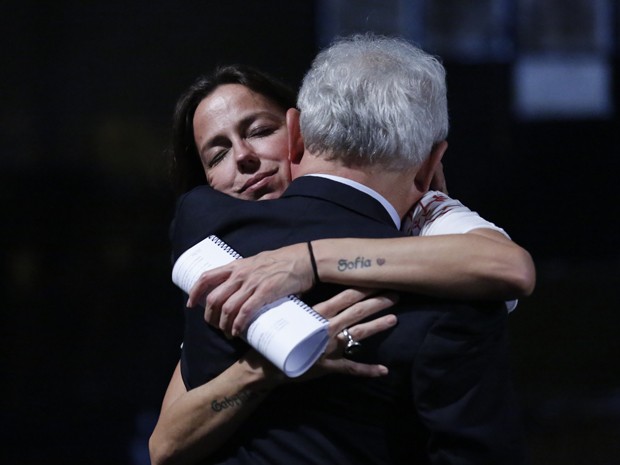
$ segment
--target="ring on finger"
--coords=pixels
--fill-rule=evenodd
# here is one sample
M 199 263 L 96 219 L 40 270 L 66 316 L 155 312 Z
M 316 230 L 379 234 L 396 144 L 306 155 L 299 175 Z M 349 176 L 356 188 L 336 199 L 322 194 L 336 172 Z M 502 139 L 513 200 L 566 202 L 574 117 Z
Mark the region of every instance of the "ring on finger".
M 354 355 L 360 352 L 362 345 L 361 343 L 355 340 L 349 332 L 347 328 L 343 328 L 342 333 L 345 337 L 347 339 L 346 344 L 344 350 L 344 355 Z

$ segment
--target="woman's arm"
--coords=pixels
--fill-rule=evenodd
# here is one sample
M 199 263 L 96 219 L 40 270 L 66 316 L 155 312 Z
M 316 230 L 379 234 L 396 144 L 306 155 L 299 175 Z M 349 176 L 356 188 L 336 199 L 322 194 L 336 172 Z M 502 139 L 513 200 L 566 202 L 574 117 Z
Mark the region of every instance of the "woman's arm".
M 249 350 L 247 354 L 210 382 L 191 390 L 187 391 L 181 377 L 179 365 L 175 369 L 163 401 L 160 416 L 149 443 L 152 464 L 193 464 L 207 457 L 219 448 L 248 418 L 255 409 L 274 388 L 290 380 L 255 351 Z M 345 326 L 357 341 L 392 327 L 396 322 L 395 315 L 388 315 L 363 323 L 356 323 L 392 305 L 396 297 L 392 295 L 379 295 L 369 297 L 370 291 L 350 289 L 321 304 L 316 305 L 315 309 L 329 320 L 328 330 L 330 341 L 324 355 L 310 371 L 294 381 L 307 380 L 329 372 L 338 372 L 357 376 L 374 377 L 385 375 L 388 369 L 381 365 L 366 365 L 342 358 L 344 340 L 341 331 Z
M 452 298 L 508 300 L 530 295 L 535 283 L 535 268 L 530 254 L 507 237 L 500 228 L 484 220 L 461 204 L 440 193 L 429 192 L 413 211 L 411 222 L 415 233 L 433 235 L 424 237 L 405 237 L 390 239 L 324 239 L 311 241 L 319 279 L 324 282 L 347 285 L 399 290 Z M 262 253 L 204 273 L 190 293 L 189 306 L 200 304 L 205 306 L 205 321 L 235 335 L 241 332 L 253 311 L 285 295 L 302 293 L 312 288 L 315 280 L 308 245 L 304 243 Z
M 326 239 L 312 242 L 320 281 L 349 285 L 354 282 L 358 285 L 392 289 L 451 298 L 478 299 L 510 299 L 528 295 L 532 290 L 534 269 L 529 253 L 496 231 L 479 229 L 466 234 L 386 239 Z M 306 269 L 304 274 L 309 275 L 311 270 Z M 302 246 L 296 249 L 301 254 Z
M 168 464 L 192 464 L 208 456 L 220 446 L 247 418 L 273 388 L 280 382 L 276 372 L 268 373 L 271 368 L 267 362 L 259 361 L 256 354 L 252 353 L 239 360 L 216 378 L 200 387 L 187 391 L 181 378 L 179 364 L 175 370 L 166 393 L 158 421 L 149 442 L 149 450 L 153 465 Z M 220 407 L 226 402 L 230 404 L 229 408 Z
M 534 277 L 534 267 L 529 253 L 496 231 L 488 230 L 475 230 L 467 234 L 426 237 L 412 237 L 388 239 L 324 239 L 311 241 L 319 278 L 322 282 L 399 290 L 452 298 L 509 300 L 532 293 Z M 307 244 L 302 243 L 263 253 L 238 261 L 204 274 L 190 293 L 189 307 L 198 303 L 205 303 L 205 320 L 231 334 L 239 334 L 254 310 L 285 295 L 305 292 L 312 287 L 314 278 Z M 206 291 L 211 291 L 205 300 L 200 298 Z M 222 283 L 212 290 L 210 283 Z

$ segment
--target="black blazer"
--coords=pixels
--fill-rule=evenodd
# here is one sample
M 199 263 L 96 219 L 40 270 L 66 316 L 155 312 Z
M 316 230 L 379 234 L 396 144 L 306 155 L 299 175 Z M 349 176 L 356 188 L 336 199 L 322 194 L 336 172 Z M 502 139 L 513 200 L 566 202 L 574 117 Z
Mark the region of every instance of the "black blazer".
M 326 464 L 516 464 L 522 461 L 520 429 L 510 378 L 506 345 L 506 313 L 501 302 L 460 302 L 403 294 L 398 305 L 388 310 L 398 314 L 399 322 L 395 328 L 364 341 L 362 361 L 383 363 L 389 367 L 390 375 L 379 379 L 366 379 L 332 374 L 309 382 L 290 384 L 277 389 L 216 455 L 205 463 Z M 244 256 L 295 243 L 327 237 L 395 237 L 401 235 L 382 205 L 367 194 L 335 181 L 309 176 L 295 180 L 280 199 L 256 202 L 234 199 L 205 187 L 196 188 L 180 199 L 172 229 L 173 259 L 210 234 L 215 234 Z M 248 347 L 241 341 L 230 341 L 203 321 L 201 311 L 185 309 L 186 323 L 181 363 L 183 377 L 188 390 L 207 382 L 233 363 Z M 342 288 L 321 284 L 302 299 L 312 305 L 334 294 Z

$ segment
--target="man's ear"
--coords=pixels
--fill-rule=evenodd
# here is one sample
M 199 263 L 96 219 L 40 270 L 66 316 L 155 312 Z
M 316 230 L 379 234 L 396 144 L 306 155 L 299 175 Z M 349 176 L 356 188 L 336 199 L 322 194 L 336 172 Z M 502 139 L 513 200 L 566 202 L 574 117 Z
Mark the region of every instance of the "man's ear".
M 433 145 L 430 155 L 420 167 L 414 178 L 415 186 L 419 192 L 424 193 L 428 191 L 436 169 L 441 161 L 444 154 L 447 149 L 448 145 L 447 141 L 442 141 Z
M 301 134 L 299 121 L 300 117 L 300 111 L 294 108 L 290 108 L 286 114 L 286 120 L 288 135 L 288 143 L 289 161 L 293 164 L 299 164 L 304 152 L 303 138 Z

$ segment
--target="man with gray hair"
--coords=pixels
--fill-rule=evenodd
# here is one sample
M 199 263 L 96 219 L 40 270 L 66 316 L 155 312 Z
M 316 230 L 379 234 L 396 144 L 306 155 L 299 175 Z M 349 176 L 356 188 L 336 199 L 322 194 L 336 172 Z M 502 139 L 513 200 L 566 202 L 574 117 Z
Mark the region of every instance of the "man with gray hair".
M 472 464 L 517 464 L 522 462 L 520 435 L 508 365 L 506 337 L 506 315 L 502 302 L 459 302 L 403 293 L 391 312 L 398 314 L 398 326 L 364 340 L 359 362 L 384 364 L 390 372 L 381 378 L 362 378 L 333 374 L 303 382 L 286 382 L 263 371 L 244 386 L 244 396 L 264 399 L 250 411 L 239 405 L 239 419 L 225 431 L 221 446 L 206 463 L 247 464 Z M 204 186 L 187 193 L 179 203 L 172 233 L 174 258 L 207 236 L 216 234 L 244 257 L 278 247 L 328 237 L 400 237 L 400 219 L 429 188 L 435 169 L 445 151 L 448 126 L 445 72 L 438 60 L 403 40 L 365 35 L 342 39 L 318 55 L 303 82 L 296 109 L 287 112 L 290 154 L 296 177 L 280 199 L 254 203 L 229 197 Z M 246 353 L 247 345 L 230 339 L 204 322 L 200 311 L 185 309 L 186 325 L 181 367 L 188 390 L 208 382 Z M 318 282 L 303 298 L 310 305 L 335 295 L 342 288 Z
M 444 68 L 438 60 L 405 41 L 367 36 L 355 36 L 340 42 L 320 53 L 304 78 L 298 99 L 298 106 L 301 112 L 299 124 L 295 110 L 288 110 L 290 138 L 297 141 L 297 147 L 305 146 L 305 154 L 299 149 L 291 154 L 292 162 L 297 165 L 296 176 L 319 173 L 340 175 L 344 178 L 357 181 L 379 193 L 388 201 L 387 207 L 397 223 L 411 207 L 428 189 L 435 169 L 447 147 L 448 117 Z

